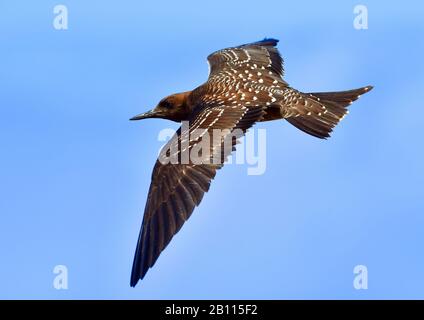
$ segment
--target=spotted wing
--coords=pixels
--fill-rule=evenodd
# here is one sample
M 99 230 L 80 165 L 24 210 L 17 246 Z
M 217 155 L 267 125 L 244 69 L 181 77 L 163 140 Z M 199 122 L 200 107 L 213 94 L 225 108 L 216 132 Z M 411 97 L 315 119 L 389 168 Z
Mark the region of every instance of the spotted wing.
M 270 83 L 276 80 L 280 80 L 284 73 L 283 64 L 283 60 L 276 47 L 278 40 L 272 39 L 265 39 L 258 42 L 243 45 L 236 47 L 228 48 L 217 51 L 208 56 L 208 61 L 210 65 L 210 76 L 215 76 L 218 74 L 233 73 L 241 70 L 250 72 L 253 74 L 261 73 L 265 76 L 265 80 L 269 78 Z
M 149 191 L 142 225 L 135 254 L 131 278 L 131 286 L 135 286 L 139 279 L 143 279 L 149 268 L 153 266 L 160 254 L 190 216 L 195 208 L 201 201 L 204 193 L 208 191 L 211 181 L 215 177 L 216 171 L 223 166 L 222 161 L 218 163 L 213 162 L 213 157 L 217 156 L 223 148 L 226 140 L 230 136 L 228 132 L 239 128 L 243 133 L 264 115 L 263 107 L 235 108 L 225 105 L 210 104 L 198 108 L 190 123 L 189 130 L 179 129 L 175 136 L 163 149 L 160 156 L 153 169 L 151 185 Z M 191 157 L 186 164 L 182 163 L 184 156 L 182 152 L 187 148 L 193 151 L 207 132 L 211 138 L 215 129 L 227 130 L 220 139 L 210 139 L 209 157 L 206 152 L 202 162 L 195 164 Z M 177 155 L 178 164 L 166 163 L 159 160 L 166 156 L 171 157 Z M 236 139 L 231 138 L 231 150 L 236 143 Z M 187 131 L 191 134 L 196 132 L 193 137 L 187 138 Z M 222 154 L 225 159 L 231 151 Z M 208 156 L 212 161 L 205 161 Z

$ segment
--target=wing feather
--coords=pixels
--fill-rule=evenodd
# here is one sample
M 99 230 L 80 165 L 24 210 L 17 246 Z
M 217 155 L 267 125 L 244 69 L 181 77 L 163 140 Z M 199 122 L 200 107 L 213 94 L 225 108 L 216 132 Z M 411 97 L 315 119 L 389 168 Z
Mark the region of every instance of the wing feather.
M 199 205 L 204 195 L 209 189 L 211 181 L 216 176 L 216 171 L 222 167 L 222 163 L 216 164 L 212 163 L 196 164 L 190 162 L 186 164 L 164 164 L 158 159 L 153 169 L 152 178 L 139 237 L 135 254 L 131 278 L 131 286 L 135 286 L 139 279 L 143 279 L 148 269 L 152 267 L 161 253 L 192 213 L 195 207 Z M 226 129 L 230 130 L 240 129 L 244 132 L 263 116 L 264 112 L 263 107 L 258 106 L 234 109 L 228 106 L 210 104 L 202 108 L 191 121 L 190 132 L 196 127 L 206 129 L 211 136 L 214 129 Z M 215 151 L 222 148 L 225 137 L 224 135 L 220 140 L 211 139 L 210 154 L 212 158 Z M 161 153 L 166 152 L 175 141 L 181 142 L 181 127 L 177 132 L 175 138 L 170 140 Z M 189 142 L 189 148 L 193 148 L 200 140 L 195 139 Z M 229 155 L 224 155 L 224 159 Z
M 283 60 L 276 46 L 279 40 L 271 39 L 264 39 L 264 40 L 235 47 L 226 48 L 215 52 L 208 56 L 208 60 L 210 67 L 210 76 L 221 72 L 244 67 L 248 67 L 252 70 L 267 70 L 275 73 L 277 77 L 282 77 L 284 75 Z

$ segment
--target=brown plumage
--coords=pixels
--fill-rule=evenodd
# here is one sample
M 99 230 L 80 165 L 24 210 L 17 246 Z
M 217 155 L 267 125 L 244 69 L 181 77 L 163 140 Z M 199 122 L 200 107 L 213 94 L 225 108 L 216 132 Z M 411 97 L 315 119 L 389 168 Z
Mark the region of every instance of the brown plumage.
M 259 42 L 221 50 L 209 55 L 210 73 L 207 82 L 192 91 L 172 95 L 161 100 L 157 107 L 150 111 L 136 116 L 130 120 L 138 120 L 148 118 L 162 118 L 178 122 L 189 121 L 189 134 L 198 128 L 211 135 L 214 129 L 228 130 L 228 136 L 237 129 L 243 133 L 256 122 L 284 119 L 304 132 L 319 138 L 327 138 L 338 123 L 347 114 L 347 107 L 361 95 L 371 90 L 371 86 L 349 91 L 321 93 L 302 93 L 290 87 L 283 79 L 283 61 L 276 47 L 278 40 L 266 39 Z M 169 155 L 172 144 L 178 147 L 177 156 L 179 160 L 177 164 L 164 164 L 158 159 L 154 167 L 142 225 L 135 254 L 131 278 L 131 286 L 135 286 L 139 279 L 143 279 L 148 269 L 152 267 L 161 253 L 201 201 L 217 171 L 231 151 L 223 150 L 225 135 L 217 141 L 212 141 L 208 156 L 211 161 L 205 161 L 200 164 L 192 161 L 182 162 L 181 147 L 185 142 L 189 151 L 201 141 L 199 137 L 191 139 L 180 129 L 162 150 L 162 155 Z M 218 163 L 212 161 L 213 157 L 218 155 L 222 160 Z M 231 139 L 234 149 L 239 135 Z

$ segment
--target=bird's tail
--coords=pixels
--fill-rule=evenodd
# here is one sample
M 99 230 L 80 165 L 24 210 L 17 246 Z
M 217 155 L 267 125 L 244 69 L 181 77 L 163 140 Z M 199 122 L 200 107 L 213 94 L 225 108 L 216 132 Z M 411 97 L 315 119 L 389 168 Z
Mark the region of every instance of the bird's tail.
M 347 91 L 335 92 L 305 93 L 296 92 L 301 95 L 299 101 L 295 107 L 298 112 L 294 115 L 286 118 L 287 121 L 299 129 L 313 136 L 323 139 L 328 138 L 333 129 L 339 122 L 348 113 L 347 109 L 352 102 L 358 99 L 361 95 L 369 91 L 374 87 L 370 86 Z

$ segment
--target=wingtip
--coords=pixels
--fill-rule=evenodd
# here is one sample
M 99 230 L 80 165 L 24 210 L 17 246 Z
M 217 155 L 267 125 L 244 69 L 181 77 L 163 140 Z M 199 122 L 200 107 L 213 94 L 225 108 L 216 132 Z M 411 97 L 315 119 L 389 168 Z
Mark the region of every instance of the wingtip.
M 362 95 L 371 91 L 374 87 L 372 85 L 368 85 L 368 86 L 363 87 L 359 89 L 358 89 L 360 93 L 360 95 L 357 97 L 359 98 L 360 96 L 361 95 Z
M 141 267 L 142 266 L 137 264 L 140 262 L 137 258 L 137 254 L 136 257 L 134 261 L 133 268 L 131 273 L 130 284 L 131 287 L 135 287 L 139 281 L 143 280 L 149 268 L 144 269 L 140 269 Z
M 131 277 L 130 284 L 131 287 L 135 287 L 139 281 L 140 279 L 137 277 Z
M 274 47 L 278 45 L 279 40 L 274 38 L 265 38 L 262 40 L 251 43 L 244 44 L 239 47 L 241 47 L 254 45 L 261 46 L 270 46 Z
M 279 40 L 274 38 L 269 38 L 265 37 L 263 40 L 259 41 L 258 40 L 258 44 L 269 45 L 276 46 L 278 44 Z
M 262 40 L 265 41 L 275 42 L 278 43 L 279 41 L 280 40 L 273 38 L 268 38 L 266 37 Z

